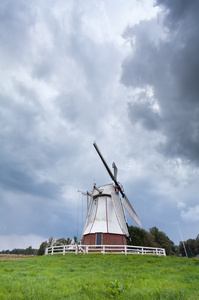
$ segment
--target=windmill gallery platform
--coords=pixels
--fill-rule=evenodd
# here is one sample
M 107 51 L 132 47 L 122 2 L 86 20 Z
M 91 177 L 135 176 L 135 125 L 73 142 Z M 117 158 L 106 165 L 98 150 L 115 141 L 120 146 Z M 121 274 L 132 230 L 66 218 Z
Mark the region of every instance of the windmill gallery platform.
M 49 254 L 73 252 L 77 253 L 81 252 L 86 253 L 94 252 L 109 253 L 144 254 L 166 255 L 165 249 L 139 246 L 127 246 L 126 238 L 130 238 L 124 211 L 125 209 L 138 226 L 141 228 L 141 223 L 133 207 L 125 194 L 123 189 L 117 180 L 117 168 L 114 162 L 113 164 L 114 174 L 112 173 L 102 155 L 96 143 L 93 144 L 103 163 L 114 183 L 96 187 L 95 183 L 91 193 L 87 192 L 87 212 L 81 240 L 81 245 L 69 245 L 53 246 L 46 248 L 45 254 Z

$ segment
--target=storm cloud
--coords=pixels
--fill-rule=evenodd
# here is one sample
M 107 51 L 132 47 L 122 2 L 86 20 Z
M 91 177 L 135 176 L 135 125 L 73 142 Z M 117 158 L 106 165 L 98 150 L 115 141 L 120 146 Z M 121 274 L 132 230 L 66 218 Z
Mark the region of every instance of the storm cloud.
M 132 52 L 123 63 L 122 83 L 129 87 L 136 88 L 140 88 L 144 90 L 150 87 L 152 90 L 151 98 L 156 102 L 160 118 L 158 118 L 159 126 L 156 126 L 156 130 L 161 132 L 165 138 L 165 141 L 159 145 L 159 150 L 168 157 L 181 158 L 197 164 L 199 163 L 199 87 L 198 83 L 199 73 L 199 61 L 198 54 L 199 50 L 198 29 L 199 22 L 198 17 L 199 5 L 198 1 L 158 1 L 155 3 L 163 9 L 155 20 L 144 21 L 136 26 L 128 27 L 124 33 L 124 37 L 135 41 L 132 45 Z M 137 115 L 137 122 L 140 122 L 147 129 L 151 128 L 151 120 L 154 120 L 154 111 L 148 109 L 144 119 L 142 115 Z M 143 111 L 143 103 L 138 99 L 134 105 L 134 111 L 131 104 L 129 105 L 130 113 L 133 120 L 133 114 L 137 112 L 138 108 Z

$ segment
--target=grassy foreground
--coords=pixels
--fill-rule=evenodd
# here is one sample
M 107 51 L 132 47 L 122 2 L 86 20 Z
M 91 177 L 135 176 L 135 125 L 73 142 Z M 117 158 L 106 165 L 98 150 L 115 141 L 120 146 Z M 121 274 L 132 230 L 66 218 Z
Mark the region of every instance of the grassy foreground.
M 66 254 L 65 256 L 59 255 L 16 259 L 8 260 L 3 257 L 0 258 L 0 299 L 87 299 L 176 299 L 199 299 L 199 258 L 189 259 L 185 258 L 165 257 L 133 255 L 93 254 L 85 255 Z

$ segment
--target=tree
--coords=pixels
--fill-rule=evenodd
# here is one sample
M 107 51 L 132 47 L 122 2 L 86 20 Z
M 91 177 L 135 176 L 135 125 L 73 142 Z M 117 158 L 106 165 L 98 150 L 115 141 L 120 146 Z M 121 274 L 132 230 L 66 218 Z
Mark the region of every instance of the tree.
M 170 240 L 171 249 L 173 256 L 174 254 L 177 255 L 178 253 L 178 246 L 174 244 L 174 242 Z
M 129 229 L 130 239 L 131 240 L 127 241 L 128 245 L 141 246 L 151 247 L 155 247 L 157 246 L 155 242 L 154 237 L 148 232 L 143 229 L 137 228 L 139 227 L 129 226 L 128 229 Z
M 182 256 L 186 256 L 191 257 L 195 256 L 199 254 L 199 235 L 195 238 L 197 239 L 189 239 L 183 243 L 184 242 L 180 242 L 179 247 L 179 251 Z M 186 250 L 186 254 L 185 252 L 184 247 L 185 245 Z
M 150 233 L 154 236 L 156 244 L 161 248 L 165 248 L 166 253 L 167 255 L 171 255 L 172 253 L 172 248 L 171 246 L 173 243 L 164 232 L 158 230 L 158 228 L 154 227 L 152 228 L 150 228 Z
M 25 255 L 31 255 L 32 253 L 32 246 L 31 246 L 25 249 Z
M 157 247 L 157 244 L 156 244 L 154 236 L 149 232 L 145 231 L 145 234 L 143 240 L 143 245 L 146 246 L 148 245 L 148 247 Z
M 70 245 L 72 241 L 70 238 L 67 238 L 66 241 L 66 245 Z
M 59 245 L 67 245 L 67 240 L 64 238 L 59 238 L 61 239 L 57 239 L 54 244 Z
M 53 246 L 53 245 L 55 241 L 53 237 L 50 237 L 48 241 L 48 245 L 49 247 Z
M 49 245 L 47 241 L 43 242 L 42 242 L 39 248 L 37 255 L 44 255 L 45 253 L 46 246 L 47 248 L 48 246 Z
M 75 235 L 73 239 L 75 244 L 79 244 L 78 243 L 77 235 L 76 237 Z
M 185 244 L 188 249 L 189 249 L 190 255 L 191 256 L 196 256 L 197 252 L 196 254 L 195 248 L 196 240 L 194 239 L 188 239 Z
M 139 227 L 130 226 L 128 227 L 129 231 L 130 239 L 128 242 L 129 245 L 133 245 L 138 246 L 142 245 L 143 238 L 142 229 L 138 228 Z
M 184 244 L 182 243 L 186 243 L 181 241 L 180 240 L 179 248 L 179 252 L 180 256 L 181 256 L 185 257 L 186 255 L 184 247 Z

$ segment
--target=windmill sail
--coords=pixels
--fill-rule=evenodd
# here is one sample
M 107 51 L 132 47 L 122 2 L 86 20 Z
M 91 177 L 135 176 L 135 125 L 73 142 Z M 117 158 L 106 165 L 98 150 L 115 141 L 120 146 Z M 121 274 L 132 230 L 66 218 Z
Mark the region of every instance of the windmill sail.
M 96 143 L 94 141 L 94 144 L 93 144 L 101 159 L 111 178 L 114 182 L 116 187 L 121 194 L 124 200 L 123 201 L 123 205 L 125 209 L 126 209 L 129 214 L 140 228 L 142 228 L 141 223 L 137 215 L 130 202 L 124 193 L 123 188 L 122 190 L 121 186 L 117 180 L 117 168 L 114 162 L 113 164 L 114 172 L 114 176 L 112 173 L 107 164 L 98 147 Z
M 130 202 L 126 196 L 125 194 L 124 196 L 123 205 L 126 210 L 136 223 L 140 228 L 142 228 L 141 223 L 137 215 Z
M 122 230 L 124 235 L 128 237 L 129 235 L 128 229 L 126 223 L 126 221 L 123 208 L 121 202 L 121 201 L 117 194 L 112 193 L 111 195 L 114 207 L 119 224 Z
M 113 181 L 115 182 L 116 180 L 110 169 L 107 164 L 102 155 L 96 143 L 94 141 L 93 145 L 98 153 L 98 154 L 100 157 L 102 161 L 110 176 Z
M 83 232 L 83 234 L 85 230 L 88 225 L 92 211 L 93 203 L 93 193 L 89 195 L 91 198 L 89 204 L 87 208 L 87 212 L 86 219 L 84 225 Z M 88 193 L 87 191 L 87 195 L 88 197 Z

